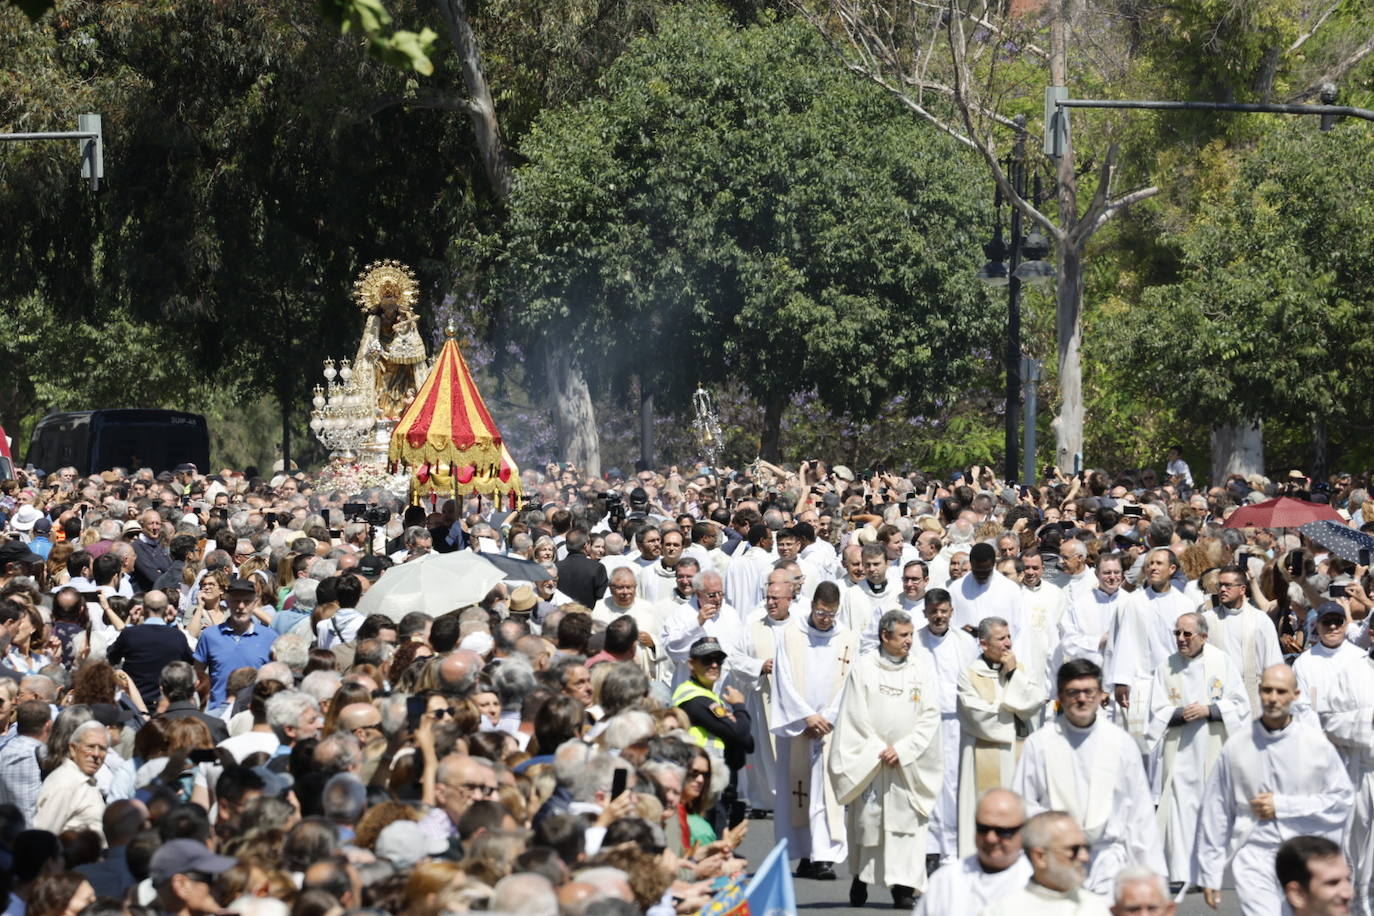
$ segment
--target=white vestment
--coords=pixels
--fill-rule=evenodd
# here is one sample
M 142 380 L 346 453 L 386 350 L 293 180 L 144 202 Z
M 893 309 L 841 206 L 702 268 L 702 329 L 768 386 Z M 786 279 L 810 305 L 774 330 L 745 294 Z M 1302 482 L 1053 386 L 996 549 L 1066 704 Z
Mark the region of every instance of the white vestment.
M 813 564 L 820 572 L 823 579 L 830 579 L 839 574 L 838 556 L 833 546 L 827 542 L 818 539 L 801 550 L 799 555 Z
M 1296 657 L 1291 665 L 1298 683 L 1299 695 L 1291 711 L 1295 718 L 1311 726 L 1321 728 L 1322 715 L 1327 711 L 1330 699 L 1349 665 L 1358 664 L 1366 654 L 1347 640 L 1343 640 L 1335 649 L 1328 648 L 1319 641 L 1314 641 L 1309 649 Z M 1351 772 L 1352 781 L 1356 781 L 1356 774 Z M 1343 758 L 1348 760 L 1347 755 L 1342 751 Z
M 673 665 L 664 646 L 662 634 L 666 620 L 661 607 L 650 603 L 637 596 L 629 609 L 622 608 L 613 601 L 609 591 L 592 609 L 592 620 L 606 625 L 619 617 L 627 615 L 633 619 L 641 633 L 647 633 L 655 640 L 655 649 L 650 652 L 651 668 L 645 673 L 653 680 L 663 680 L 666 684 L 670 679 Z
M 1241 675 L 1228 655 L 1215 647 L 1205 644 L 1201 653 L 1192 659 L 1177 652 L 1156 669 L 1149 695 L 1149 722 L 1145 738 L 1157 770 L 1152 784 L 1159 786 L 1158 822 L 1170 881 L 1188 882 L 1192 875 L 1192 860 L 1201 798 L 1211 771 L 1227 738 L 1249 726 L 1250 706 Z M 1173 725 L 1176 714 L 1191 703 L 1200 703 L 1213 709 L 1216 716 Z M 1143 696 L 1134 700 L 1145 704 Z
M 880 650 L 861 657 L 849 670 L 826 766 L 838 801 L 848 806 L 846 832 L 850 846 L 849 865 L 851 873 L 866 883 L 924 891 L 926 880 L 925 858 L 927 826 L 939 795 L 943 775 L 939 701 L 934 669 L 923 654 L 914 652 L 898 662 Z M 878 757 L 888 746 L 895 750 L 899 764 L 888 767 Z
M 1164 591 L 1160 592 L 1147 584 L 1128 595 L 1126 599 L 1118 603 L 1109 628 L 1108 648 L 1105 656 L 1111 660 L 1110 667 L 1104 670 L 1104 684 L 1109 693 L 1118 684 L 1130 689 L 1129 706 L 1125 710 L 1113 703 L 1114 720 L 1136 738 L 1142 741 L 1149 722 L 1149 692 L 1156 671 L 1177 649 L 1173 634 L 1179 615 L 1193 612 L 1191 601 L 1180 591 L 1167 582 Z
M 1124 730 L 1099 714 L 1088 728 L 1074 727 L 1062 713 L 1030 736 L 1025 743 L 1011 788 L 1022 796 L 1030 816 L 1045 810 L 1066 810 L 1081 827 L 1092 848 L 1086 887 L 1098 893 L 1110 892 L 1114 876 L 1127 865 L 1142 865 L 1162 875 L 1164 862 L 1156 824 L 1153 801 L 1137 744 Z
M 869 580 L 863 579 L 856 585 L 842 592 L 838 616 L 838 621 L 859 635 L 861 642 L 861 652 L 865 654 L 875 650 L 878 644 L 878 623 L 885 612 L 899 607 L 901 590 L 886 583 L 881 592 L 876 592 Z
M 933 635 L 925 625 L 916 630 L 912 652 L 924 654 L 935 673 L 940 705 L 944 772 L 941 793 L 931 817 L 926 853 L 939 855 L 942 861 L 953 861 L 958 853 L 958 786 L 960 734 L 957 683 L 961 672 L 974 662 L 979 653 L 977 642 L 965 632 L 950 628 L 941 636 Z
M 971 854 L 974 849 L 973 825 L 977 799 L 987 789 L 1010 786 L 1022 744 L 1017 727 L 1026 732 L 1025 722 L 1044 704 L 1046 697 L 1040 672 L 1019 663 L 1009 677 L 991 667 L 981 655 L 959 673 L 957 691 L 960 741 L 958 800 L 959 848 L 961 856 Z
M 1336 679 L 1321 706 L 1320 720 L 1322 729 L 1345 761 L 1355 790 L 1355 799 L 1347 828 L 1344 849 L 1352 869 L 1352 881 L 1355 893 L 1351 911 L 1359 916 L 1374 916 L 1374 662 L 1355 649 L 1355 659 L 1342 662 L 1341 677 Z
M 1070 591 L 1071 598 L 1061 622 L 1062 637 L 1059 651 L 1056 655 L 1054 665 L 1055 670 L 1066 661 L 1080 658 L 1087 659 L 1105 669 L 1103 636 L 1107 635 L 1118 604 L 1127 600 L 1127 593 L 1119 589 L 1109 594 L 1096 587 L 1085 591 Z
M 745 694 L 746 708 L 750 715 L 755 748 L 746 765 L 747 797 L 752 807 L 772 811 L 776 804 L 776 788 L 778 784 L 776 742 L 770 730 L 769 717 L 773 701 L 775 674 L 762 674 L 763 662 L 776 659 L 777 635 L 792 619 L 775 620 L 759 608 L 751 616 L 744 629 L 742 652 L 736 663 L 736 685 Z M 791 613 L 795 616 L 798 612 L 794 605 Z
M 924 895 L 920 898 L 914 911 L 914 916 L 976 916 L 990 904 L 1010 894 L 1020 891 L 1030 879 L 1032 868 L 1024 853 L 1012 865 L 1000 872 L 989 873 L 984 870 L 976 855 L 953 861 L 942 866 L 931 875 Z
M 735 665 L 743 655 L 743 627 L 738 613 L 728 605 L 722 604 L 717 615 L 703 624 L 699 622 L 700 607 L 695 597 L 676 608 L 665 622 L 658 644 L 667 654 L 673 665 L 670 687 L 674 689 L 691 676 L 688 661 L 691 646 L 696 640 L 709 636 L 716 638 L 727 655 L 716 689 L 717 694 L 726 685 L 734 684 L 733 675 Z
M 1230 865 L 1244 916 L 1271 916 L 1281 911 L 1282 896 L 1274 870 L 1274 854 L 1285 839 L 1300 835 L 1321 835 L 1339 843 L 1353 800 L 1353 789 L 1338 754 L 1320 731 L 1292 721 L 1283 729 L 1271 732 L 1260 720 L 1227 739 L 1203 794 L 1195 851 L 1195 883 L 1206 888 L 1221 888 L 1226 868 Z M 1252 813 L 1251 799 L 1272 792 L 1277 818 L 1261 820 Z
M 1087 568 L 1075 575 L 1070 575 L 1061 568 L 1046 573 L 1052 583 L 1063 591 L 1066 599 L 1066 608 L 1071 607 L 1074 602 L 1086 596 L 1100 585 L 1095 573 L 1091 568 Z
M 1020 613 L 1021 609 L 1020 590 L 1016 584 L 994 569 L 985 582 L 980 583 L 971 572 L 950 583 L 948 588 L 952 601 L 953 611 L 951 626 L 961 630 L 967 627 L 977 628 L 980 621 L 987 617 L 998 617 L 1007 621 L 1014 640 L 1021 627 Z
M 1284 663 L 1275 627 L 1268 615 L 1247 602 L 1238 609 L 1205 607 L 1201 609 L 1208 623 L 1210 644 L 1227 652 L 1243 675 L 1251 702 L 1252 716 L 1258 719 L 1261 713 L 1258 690 L 1260 676 L 1267 667 Z
M 1057 670 L 1054 663 L 1061 638 L 1062 619 L 1066 610 L 1066 598 L 1063 589 L 1042 579 L 1038 586 L 1032 587 L 1023 584 L 1020 588 L 1021 604 L 1020 617 L 1022 624 L 1020 632 L 1013 634 L 1013 643 L 1022 649 L 1033 648 L 1044 669 L 1046 695 L 1052 695 L 1055 691 L 1054 681 Z M 1044 724 L 1046 713 L 1044 707 L 1031 722 L 1035 727 Z
M 1020 890 L 1004 896 L 983 910 L 979 916 L 1110 916 L 1110 902 L 1108 898 L 1091 892 L 1081 887 L 1069 892 L 1058 892 L 1032 882 Z
M 817 714 L 832 724 L 837 720 L 843 687 L 850 666 L 858 660 L 858 636 L 838 622 L 829 630 L 818 630 L 801 617 L 775 633 L 778 641 L 774 673 L 774 699 L 770 720 L 778 757 L 778 798 L 786 803 L 775 807 L 774 822 L 777 839 L 788 839 L 790 856 L 837 864 L 845 858 L 847 850 L 843 809 L 826 774 L 825 759 L 834 731 L 819 740 L 805 736 L 806 717 Z
M 767 576 L 772 570 L 773 558 L 770 553 L 757 546 L 752 546 L 735 554 L 723 578 L 725 595 L 724 601 L 742 615 L 760 603 L 764 597 Z
M 674 590 L 676 586 L 676 573 L 674 569 L 665 567 L 660 560 L 646 566 L 640 567 L 637 572 L 638 596 L 651 604 L 655 604 Z

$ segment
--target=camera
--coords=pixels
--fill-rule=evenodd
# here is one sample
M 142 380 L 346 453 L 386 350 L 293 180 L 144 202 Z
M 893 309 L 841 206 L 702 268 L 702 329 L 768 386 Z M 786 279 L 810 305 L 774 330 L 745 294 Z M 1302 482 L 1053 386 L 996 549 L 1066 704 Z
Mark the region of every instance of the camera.
M 364 503 L 345 503 L 342 508 L 344 515 L 348 521 L 361 521 L 368 525 L 376 527 L 386 526 L 391 517 L 391 511 L 385 507 L 375 506 L 370 506 Z

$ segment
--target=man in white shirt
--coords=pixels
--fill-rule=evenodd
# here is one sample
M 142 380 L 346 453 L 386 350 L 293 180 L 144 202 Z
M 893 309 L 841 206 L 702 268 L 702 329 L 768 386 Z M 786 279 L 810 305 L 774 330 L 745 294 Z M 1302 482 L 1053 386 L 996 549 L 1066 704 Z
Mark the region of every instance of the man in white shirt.
M 758 605 L 762 600 L 766 577 L 772 569 L 773 559 L 773 537 L 771 531 L 761 523 L 751 525 L 746 537 L 747 547 L 733 556 L 723 580 L 727 604 L 742 613 Z
M 924 616 L 925 597 L 928 586 L 928 568 L 926 563 L 920 560 L 911 560 L 901 567 L 898 582 L 901 589 L 898 607 L 914 616 L 918 620 Z
M 970 571 L 947 586 L 954 604 L 953 627 L 970 632 L 976 629 L 979 622 L 986 617 L 997 617 L 1008 621 L 1014 634 L 1019 633 L 1021 628 L 1019 617 L 1021 598 L 1018 585 L 994 569 L 997 561 L 995 548 L 986 542 L 972 545 L 969 554 Z
M 1156 824 L 1153 799 L 1136 741 L 1101 713 L 1104 696 L 1101 668 L 1086 659 L 1076 659 L 1061 666 L 1056 675 L 1060 715 L 1032 734 L 1025 743 L 1011 785 L 1023 797 L 1029 810 L 1066 810 L 1081 826 L 1090 848 L 1090 864 L 1085 886 L 1097 893 L 1109 891 L 1113 877 L 1126 865 L 1143 865 L 1160 875 L 1165 866 Z
M 856 586 L 843 591 L 839 612 L 841 624 L 859 635 L 861 640 L 861 651 L 865 653 L 876 650 L 878 643 L 877 623 L 884 613 L 898 606 L 898 590 L 891 585 L 887 577 L 887 562 L 885 549 L 880 544 L 867 544 L 861 549 L 864 577 Z
M 926 892 L 917 903 L 913 916 L 975 916 L 1001 897 L 1022 889 L 1030 879 L 1032 868 L 1022 849 L 1022 833 L 1026 818 L 1025 808 L 1019 796 L 1007 789 L 990 789 L 979 799 L 975 816 L 975 854 L 943 865 L 930 877 Z
M 1248 730 L 1231 737 L 1223 748 L 1203 796 L 1196 843 L 1197 882 L 1203 887 L 1205 900 L 1213 909 L 1219 905 L 1224 874 L 1230 866 L 1244 916 L 1270 916 L 1281 911 L 1283 893 L 1276 878 L 1274 860 L 1282 841 L 1297 834 L 1320 835 L 1339 842 L 1352 807 L 1354 791 L 1338 753 L 1318 731 L 1293 720 L 1290 710 L 1297 697 L 1296 679 L 1288 665 L 1274 665 L 1262 671 L 1260 683 L 1261 714 Z
M 693 582 L 693 596 L 689 601 L 676 607 L 664 623 L 661 643 L 674 665 L 671 684 L 673 688 L 690 677 L 689 661 L 691 645 L 697 640 L 708 636 L 717 639 L 728 655 L 718 679 L 722 686 L 735 683 L 730 678 L 737 658 L 743 653 L 743 616 L 723 601 L 724 587 L 720 575 L 710 570 L 698 573 Z
M 1300 693 L 1293 710 L 1295 717 L 1308 724 L 1319 727 L 1325 712 L 1329 709 L 1330 699 L 1347 666 L 1359 663 L 1366 654 L 1346 639 L 1346 632 L 1350 622 L 1345 608 L 1334 600 L 1321 605 L 1316 611 L 1316 640 L 1308 650 L 1297 656 L 1292 665 Z M 1338 745 L 1345 758 L 1345 751 Z
M 952 605 L 948 592 L 943 589 L 931 589 L 923 596 L 924 625 L 917 630 L 913 651 L 926 656 L 926 661 L 936 674 L 936 688 L 939 695 L 944 776 L 940 795 L 932 815 L 926 853 L 941 863 L 953 862 L 958 857 L 958 800 L 960 729 L 957 686 L 960 675 L 979 655 L 978 643 L 971 635 L 951 627 Z
M 1257 718 L 1261 715 L 1261 701 L 1258 690 L 1260 675 L 1265 669 L 1282 663 L 1282 655 L 1274 623 L 1269 616 L 1247 601 L 1247 578 L 1241 567 L 1232 565 L 1221 568 L 1217 580 L 1219 590 L 1214 607 L 1206 607 L 1210 644 L 1227 652 L 1243 675 L 1250 695 L 1253 715 Z

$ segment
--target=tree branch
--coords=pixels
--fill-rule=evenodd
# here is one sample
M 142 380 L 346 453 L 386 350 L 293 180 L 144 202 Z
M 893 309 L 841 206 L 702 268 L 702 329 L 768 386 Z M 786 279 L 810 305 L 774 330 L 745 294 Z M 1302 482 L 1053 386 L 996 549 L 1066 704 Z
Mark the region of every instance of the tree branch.
M 1084 241 L 1088 238 L 1118 213 L 1133 204 L 1157 195 L 1160 191 L 1159 186 L 1148 186 L 1133 190 L 1109 201 L 1083 235 Z
M 1340 7 L 1342 0 L 1336 0 L 1319 15 L 1309 30 L 1300 35 L 1287 49 L 1286 53 L 1290 55 L 1300 49 L 1321 27 L 1332 14 Z
M 1289 102 L 1301 101 L 1317 95 L 1324 83 L 1336 83 L 1351 70 L 1360 63 L 1374 51 L 1374 38 L 1370 38 L 1363 44 L 1316 79 L 1302 92 L 1290 98 Z

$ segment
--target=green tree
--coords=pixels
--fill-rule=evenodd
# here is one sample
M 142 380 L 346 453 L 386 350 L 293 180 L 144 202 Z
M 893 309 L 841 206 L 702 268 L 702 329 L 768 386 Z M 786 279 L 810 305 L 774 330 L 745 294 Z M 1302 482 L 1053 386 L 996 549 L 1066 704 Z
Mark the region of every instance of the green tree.
M 955 390 L 989 354 L 978 349 L 999 328 L 995 313 L 973 279 L 985 201 L 971 159 L 948 139 L 908 118 L 884 92 L 843 76 L 816 36 L 796 20 L 739 28 L 713 7 L 690 7 L 666 19 L 658 36 L 634 44 L 601 79 L 601 95 L 540 118 L 519 150 L 529 163 L 517 172 L 501 265 L 500 290 L 520 338 L 534 348 L 554 343 L 587 365 L 596 388 L 609 390 L 632 376 L 682 402 L 698 380 L 736 380 L 766 408 L 764 452 L 777 454 L 783 403 L 792 395 L 814 389 L 822 408 L 857 417 L 871 416 L 898 393 L 924 402 Z
M 1200 423 L 1249 422 L 1271 418 L 1313 428 L 1319 444 L 1328 429 L 1368 424 L 1374 388 L 1364 370 L 1374 355 L 1374 343 L 1364 331 L 1374 319 L 1374 305 L 1368 293 L 1374 278 L 1374 139 L 1362 125 L 1344 125 L 1326 134 L 1311 123 L 1288 123 L 1273 131 L 1243 155 L 1212 145 L 1204 171 L 1205 196 L 1196 221 L 1176 237 L 1181 268 L 1174 281 L 1146 289 L 1142 311 L 1119 316 L 1112 328 L 1121 344 L 1117 352 L 1144 388 L 1179 392 L 1178 409 L 1185 419 Z

